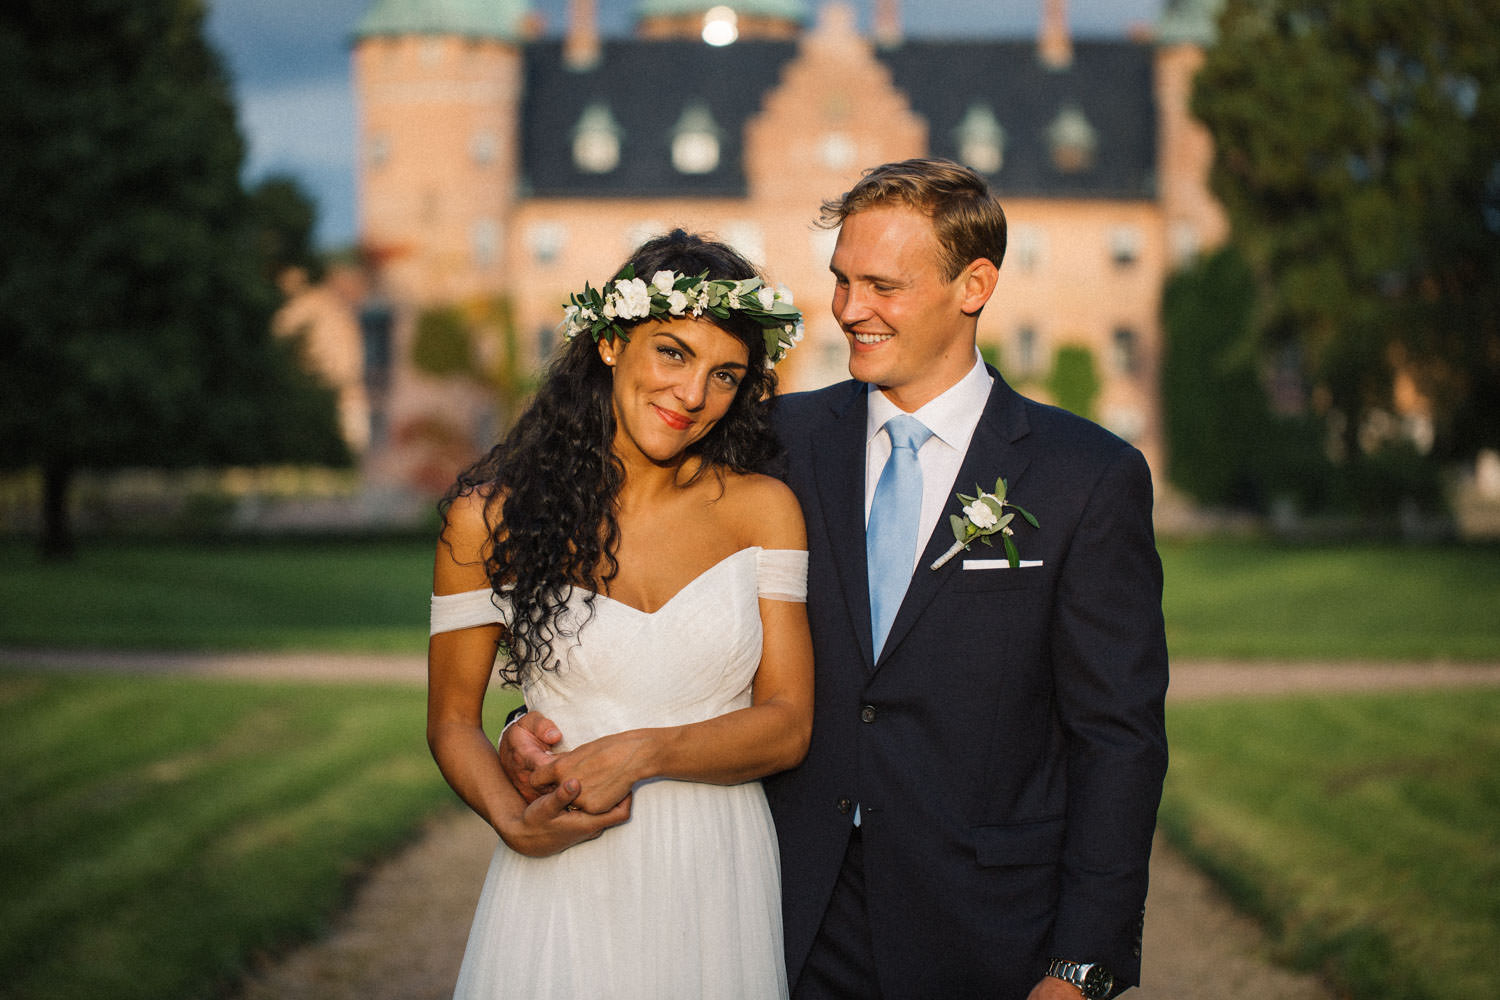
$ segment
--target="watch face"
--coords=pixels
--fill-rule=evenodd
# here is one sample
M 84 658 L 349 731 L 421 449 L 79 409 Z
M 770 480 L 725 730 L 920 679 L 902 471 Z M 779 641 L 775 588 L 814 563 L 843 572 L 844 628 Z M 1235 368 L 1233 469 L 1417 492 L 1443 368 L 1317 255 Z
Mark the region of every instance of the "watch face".
M 1085 975 L 1082 989 L 1089 1000 L 1094 1000 L 1108 996 L 1113 986 L 1113 975 L 1099 965 L 1091 965 Z

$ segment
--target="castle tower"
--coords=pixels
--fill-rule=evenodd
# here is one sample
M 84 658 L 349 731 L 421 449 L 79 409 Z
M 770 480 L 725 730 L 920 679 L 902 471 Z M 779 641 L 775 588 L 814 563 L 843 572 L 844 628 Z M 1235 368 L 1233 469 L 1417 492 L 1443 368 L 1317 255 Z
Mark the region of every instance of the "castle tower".
M 1208 181 L 1214 154 L 1211 136 L 1192 114 L 1190 106 L 1194 79 L 1215 36 L 1215 20 L 1224 0 L 1169 0 L 1158 28 L 1155 74 L 1156 104 L 1158 110 L 1159 198 L 1165 223 L 1170 265 L 1179 266 L 1199 253 L 1219 246 L 1228 236 L 1228 223 L 1222 208 L 1212 194 Z
M 809 18 L 807 0 L 641 0 L 637 5 L 637 34 L 644 39 L 701 39 L 710 44 L 723 45 L 738 40 L 766 39 L 785 40 L 795 38 Z
M 454 301 L 497 292 L 504 279 L 506 232 L 516 199 L 519 170 L 517 127 L 522 65 L 519 45 L 531 24 L 527 0 L 377 0 L 356 29 L 353 56 L 354 84 L 358 109 L 360 241 L 382 264 L 388 291 L 401 300 L 417 302 Z

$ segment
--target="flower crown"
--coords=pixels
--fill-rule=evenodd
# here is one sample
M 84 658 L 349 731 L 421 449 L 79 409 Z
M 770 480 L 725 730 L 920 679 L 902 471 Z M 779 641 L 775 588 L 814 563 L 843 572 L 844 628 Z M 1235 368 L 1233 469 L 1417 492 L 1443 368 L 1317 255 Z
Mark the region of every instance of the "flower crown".
M 629 341 L 621 322 L 636 320 L 664 320 L 676 317 L 698 318 L 706 314 L 722 320 L 737 312 L 762 326 L 768 367 L 778 362 L 803 336 L 803 315 L 793 306 L 791 293 L 783 287 L 767 288 L 759 277 L 737 280 L 710 280 L 705 272 L 696 277 L 667 270 L 656 271 L 649 284 L 636 276 L 632 265 L 627 265 L 616 277 L 597 291 L 586 283 L 583 292 L 570 295 L 561 328 L 567 341 L 582 333 L 589 333 L 597 343 L 600 339 Z

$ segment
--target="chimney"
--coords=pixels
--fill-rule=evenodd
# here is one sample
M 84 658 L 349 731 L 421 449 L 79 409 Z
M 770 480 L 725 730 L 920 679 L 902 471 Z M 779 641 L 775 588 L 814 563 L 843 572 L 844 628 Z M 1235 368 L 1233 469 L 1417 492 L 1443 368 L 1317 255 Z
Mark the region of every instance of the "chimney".
M 1073 56 L 1072 43 L 1068 27 L 1066 0 L 1044 0 L 1043 20 L 1038 45 L 1038 56 L 1043 65 L 1052 70 L 1064 70 L 1071 65 Z
M 903 40 L 903 30 L 899 0 L 876 0 L 873 29 L 874 39 L 877 45 L 882 48 L 892 48 L 900 45 Z
M 563 52 L 565 66 L 573 70 L 582 71 L 594 68 L 600 61 L 601 48 L 595 0 L 568 0 L 568 23 Z

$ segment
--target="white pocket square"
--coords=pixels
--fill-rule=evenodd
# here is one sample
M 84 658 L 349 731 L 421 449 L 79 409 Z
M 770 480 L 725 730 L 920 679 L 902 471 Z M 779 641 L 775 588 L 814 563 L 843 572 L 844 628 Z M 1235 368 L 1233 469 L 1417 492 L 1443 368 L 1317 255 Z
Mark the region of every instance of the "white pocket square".
M 973 570 L 985 570 L 1008 569 L 1010 565 L 1007 559 L 964 559 L 961 568 L 966 571 Z M 1043 566 L 1043 560 L 1020 560 L 1016 568 L 1020 569 L 1035 568 Z

